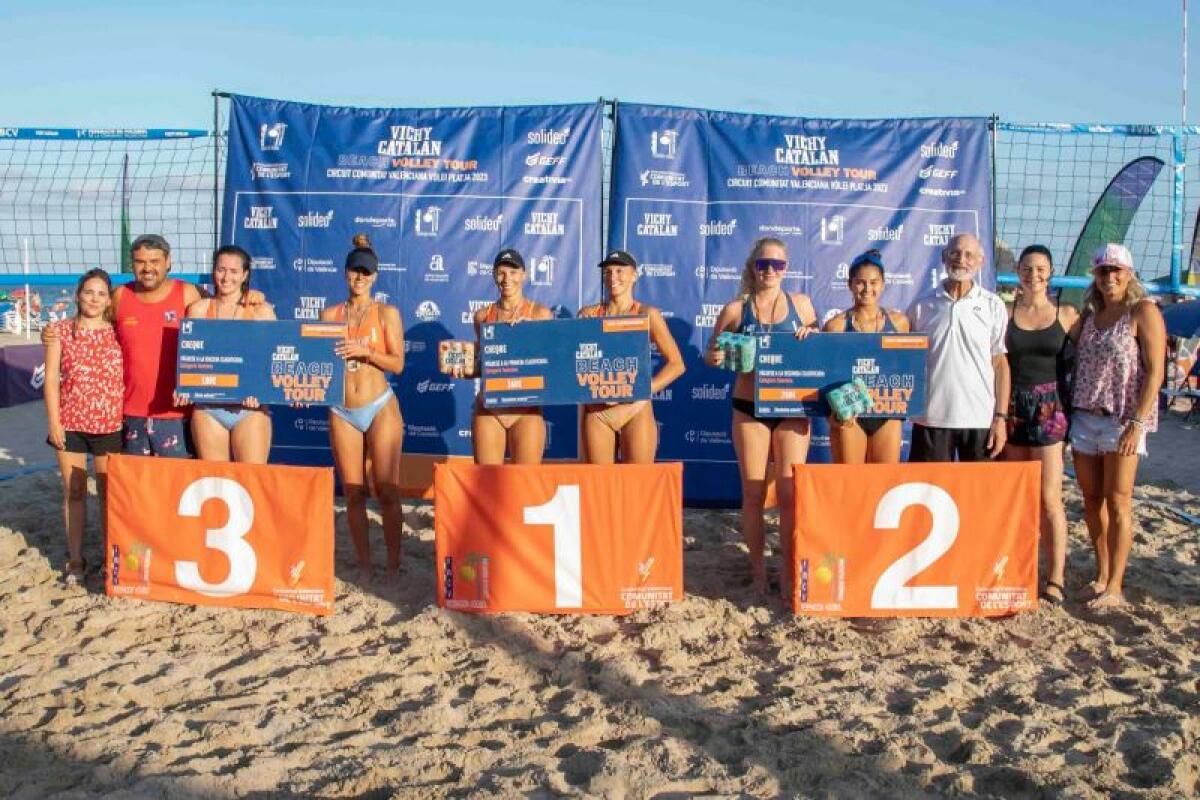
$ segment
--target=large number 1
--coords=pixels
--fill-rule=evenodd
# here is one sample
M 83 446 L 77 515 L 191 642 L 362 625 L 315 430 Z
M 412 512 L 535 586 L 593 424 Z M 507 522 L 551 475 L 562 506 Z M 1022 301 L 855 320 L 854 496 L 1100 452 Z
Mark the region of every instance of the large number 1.
M 178 561 L 175 565 L 175 576 L 178 586 L 212 597 L 224 597 L 247 593 L 253 585 L 257 566 L 255 551 L 243 538 L 251 529 L 254 517 L 254 504 L 248 492 L 237 482 L 226 478 L 206 477 L 189 484 L 181 496 L 178 509 L 179 516 L 199 518 L 202 505 L 206 500 L 215 499 L 222 501 L 230 511 L 226 525 L 219 528 L 207 529 L 205 543 L 207 547 L 222 552 L 229 559 L 229 572 L 224 581 L 214 584 L 207 583 L 201 576 L 196 561 Z
M 530 506 L 523 509 L 524 523 L 528 525 L 553 525 L 553 543 L 556 608 L 578 608 L 583 606 L 580 504 L 580 491 L 578 485 L 563 485 L 558 487 L 553 497 L 547 502 L 539 506 Z
M 952 497 L 944 490 L 932 484 L 915 482 L 895 486 L 884 495 L 876 509 L 874 527 L 878 529 L 897 529 L 903 511 L 912 505 L 922 505 L 930 511 L 932 518 L 931 531 L 920 544 L 893 563 L 879 577 L 872 593 L 871 606 L 877 609 L 941 609 L 958 607 L 958 586 L 907 586 L 908 581 L 927 568 L 948 551 L 956 539 L 960 522 L 957 507 Z

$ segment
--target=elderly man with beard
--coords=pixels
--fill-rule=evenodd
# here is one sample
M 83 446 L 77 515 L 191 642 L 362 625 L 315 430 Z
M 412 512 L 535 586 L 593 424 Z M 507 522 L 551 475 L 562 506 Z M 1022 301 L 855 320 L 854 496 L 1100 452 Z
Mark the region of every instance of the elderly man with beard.
M 907 313 L 913 333 L 928 335 L 926 410 L 914 423 L 909 460 L 915 462 L 980 461 L 996 457 L 1005 446 L 1010 380 L 1004 339 L 1008 315 L 1001 299 L 974 281 L 985 260 L 980 241 L 971 234 L 960 234 L 952 238 L 941 255 L 947 278 L 932 292 L 915 300 Z

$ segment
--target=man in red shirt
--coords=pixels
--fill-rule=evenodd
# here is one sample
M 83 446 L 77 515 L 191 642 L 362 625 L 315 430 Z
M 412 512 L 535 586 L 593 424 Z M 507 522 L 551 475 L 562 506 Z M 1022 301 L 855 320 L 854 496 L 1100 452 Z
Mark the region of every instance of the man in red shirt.
M 195 285 L 167 277 L 171 267 L 169 243 L 159 234 L 146 234 L 136 238 L 131 247 L 132 266 L 136 281 L 115 290 L 113 300 L 116 334 L 121 347 L 124 367 L 124 452 L 131 454 L 187 458 L 185 412 L 174 405 L 175 371 L 180 321 L 184 318 L 187 306 L 202 296 Z

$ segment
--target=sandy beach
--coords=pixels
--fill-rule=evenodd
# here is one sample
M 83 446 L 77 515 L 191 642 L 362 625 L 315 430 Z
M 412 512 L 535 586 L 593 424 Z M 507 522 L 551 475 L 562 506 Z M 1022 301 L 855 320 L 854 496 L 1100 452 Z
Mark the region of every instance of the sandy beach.
M 1185 797 L 1200 790 L 1200 529 L 1169 509 L 1200 515 L 1200 430 L 1167 418 L 1140 473 L 1126 607 L 1098 615 L 1075 601 L 1007 619 L 864 622 L 795 618 L 780 603 L 763 607 L 753 600 L 735 513 L 685 511 L 685 603 L 624 617 L 472 616 L 439 610 L 434 603 L 432 507 L 408 504 L 403 584 L 358 586 L 343 519 L 338 516 L 336 614 L 322 619 L 264 611 L 231 611 L 107 599 L 96 575 L 85 588 L 64 588 L 57 576 L 64 561 L 57 472 L 35 469 L 51 461 L 40 403 L 0 410 L 0 474 L 35 468 L 0 482 L 0 794 L 9 797 L 429 797 L 689 797 L 693 796 L 912 797 L 950 794 L 1005 797 Z M 1068 596 L 1078 596 L 1092 569 L 1078 489 L 1065 483 L 1070 525 Z M 89 561 L 99 561 L 100 545 L 94 519 L 86 541 Z

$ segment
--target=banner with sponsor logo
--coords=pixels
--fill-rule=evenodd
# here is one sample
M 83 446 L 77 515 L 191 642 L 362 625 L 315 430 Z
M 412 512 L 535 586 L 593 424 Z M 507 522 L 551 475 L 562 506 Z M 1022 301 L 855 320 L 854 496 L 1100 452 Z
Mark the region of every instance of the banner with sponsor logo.
M 307 322 L 187 319 L 181 323 L 176 371 L 177 393 L 184 394 L 194 403 L 240 403 L 248 397 L 255 397 L 262 405 L 299 403 L 324 406 L 343 403 L 344 361 L 335 354 L 335 344 L 345 336 L 344 324 Z
M 534 324 L 488 324 L 481 327 L 481 362 L 485 407 L 492 408 L 626 402 L 650 399 L 650 359 L 649 318 L 644 316 L 627 316 L 546 321 Z
M 755 379 L 755 415 L 765 417 L 787 417 L 800 416 L 827 417 L 831 414 L 828 397 L 830 391 L 856 378 L 864 381 L 873 402 L 872 411 L 859 415 L 865 418 L 912 418 L 920 415 L 925 408 L 927 337 L 921 335 L 852 333 L 819 336 L 811 335 L 800 341 L 790 333 L 766 333 L 757 336 Z
M 644 465 L 510 465 L 501 467 L 464 464 L 436 465 L 434 479 L 435 527 L 438 605 L 471 612 L 522 611 L 540 613 L 590 613 L 619 614 L 683 599 L 681 465 L 675 462 Z
M 333 469 L 113 455 L 109 458 L 107 499 L 106 592 L 111 596 L 191 604 L 276 609 L 325 615 L 333 612 L 334 568 Z
M 732 375 L 705 367 L 701 354 L 723 305 L 737 298 L 743 266 L 755 240 L 770 235 L 787 244 L 790 263 L 784 287 L 811 295 L 821 322 L 852 303 L 846 283 L 851 259 L 868 248 L 880 248 L 888 271 L 882 305 L 901 310 L 940 278 L 940 250 L 954 233 L 973 233 L 986 243 L 991 240 L 989 148 L 986 119 L 835 120 L 775 117 L 620 103 L 617 114 L 608 247 L 629 250 L 640 264 L 638 299 L 661 307 L 687 361 L 687 374 L 661 395 L 657 416 L 661 423 L 660 457 L 687 461 L 685 493 L 689 503 L 736 504 L 738 483 L 730 434 L 729 389 Z M 828 459 L 828 431 L 821 420 L 814 425 L 812 460 Z M 995 283 L 990 263 L 980 278 L 986 286 Z
M 406 368 L 394 382 L 405 420 L 405 454 L 440 458 L 471 453 L 471 410 L 478 383 L 449 380 L 437 370 L 437 342 L 473 338 L 472 313 L 497 297 L 490 263 L 500 248 L 517 248 L 528 264 L 526 294 L 566 317 L 599 298 L 601 155 L 602 114 L 599 103 L 553 106 L 426 109 L 372 109 L 335 107 L 235 96 L 232 101 L 222 229 L 223 241 L 244 246 L 254 258 L 254 286 L 263 290 L 281 319 L 312 320 L 347 296 L 342 266 L 354 234 L 367 233 L 380 259 L 375 297 L 398 307 L 405 323 Z M 329 463 L 328 438 L 317 434 L 325 422 L 323 412 L 285 415 L 295 426 L 276 425 L 274 458 L 295 463 Z M 577 440 L 574 408 L 547 414 L 547 457 L 574 458 Z
M 998 462 L 984 463 L 872 465 L 806 465 L 795 468 L 796 535 L 793 609 L 796 613 L 831 616 L 995 616 L 1037 608 L 1037 546 L 1040 512 L 1040 462 Z

